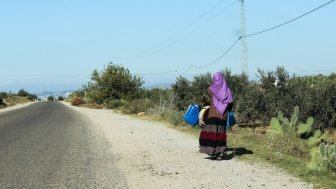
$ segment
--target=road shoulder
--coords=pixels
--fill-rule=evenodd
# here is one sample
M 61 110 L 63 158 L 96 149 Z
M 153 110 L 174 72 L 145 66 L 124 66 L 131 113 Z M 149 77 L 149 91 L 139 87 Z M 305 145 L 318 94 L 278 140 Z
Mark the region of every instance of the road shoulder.
M 22 108 L 30 105 L 36 102 L 25 102 L 27 103 L 12 105 L 14 106 L 9 106 L 5 108 L 0 109 L 0 113 L 5 112 L 6 112 Z
M 294 188 L 312 188 L 313 186 L 300 180 L 290 175 L 284 171 L 268 165 L 251 164 L 234 159 L 229 160 L 217 161 L 209 160 L 206 155 L 199 153 L 198 148 L 198 140 L 193 137 L 180 132 L 153 121 L 139 119 L 115 113 L 110 110 L 99 110 L 84 108 L 73 107 L 67 105 L 90 118 L 93 123 L 103 131 L 111 143 L 118 160 L 117 161 L 118 168 L 126 175 L 129 188 Z

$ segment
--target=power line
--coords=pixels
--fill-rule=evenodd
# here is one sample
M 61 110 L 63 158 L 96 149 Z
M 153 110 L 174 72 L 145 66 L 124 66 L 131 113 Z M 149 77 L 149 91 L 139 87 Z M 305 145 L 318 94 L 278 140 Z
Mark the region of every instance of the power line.
M 336 0 L 332 0 L 328 2 L 310 11 L 299 16 L 288 21 L 278 25 L 272 27 L 261 31 L 250 34 L 243 36 L 240 37 L 248 37 L 261 34 L 262 33 L 264 33 L 271 30 L 278 28 L 282 26 L 290 23 L 307 15 L 318 10 L 319 9 L 331 3 Z
M 237 38 L 233 44 L 221 55 L 216 59 L 208 64 L 199 66 L 193 65 L 192 65 L 185 71 L 180 74 L 184 74 L 194 67 L 195 68 L 204 68 L 212 65 L 216 63 L 230 51 L 236 44 L 240 39 L 241 38 Z
M 236 1 L 235 1 L 223 9 L 213 16 L 208 19 L 200 25 L 192 30 L 181 37 L 173 41 L 170 41 L 172 42 L 165 44 L 167 45 L 161 45 L 163 46 L 156 51 L 159 51 L 175 44 L 181 41 L 195 32 L 199 30 L 216 18 L 220 15 L 224 13 L 225 13 L 226 10 L 230 8 L 236 3 L 238 2 Z
M 193 67 L 196 68 L 204 68 L 212 65 L 216 63 L 228 53 L 236 44 L 241 38 L 239 38 L 241 37 L 237 38 L 233 44 L 221 55 L 216 59 L 208 64 L 204 65 L 191 65 L 188 69 L 183 72 L 181 72 L 181 75 L 183 75 L 193 68 Z
M 169 37 L 167 39 L 160 42 L 155 46 L 148 49 L 145 51 L 150 51 L 156 48 L 157 47 L 163 46 L 164 44 L 177 36 L 192 26 L 200 20 L 206 16 L 212 11 L 222 4 L 225 0 L 222 0 L 216 4 L 205 12 L 200 16 L 193 21 L 189 24 L 185 26 L 175 33 Z
M 179 72 L 175 69 L 176 70 L 172 70 L 164 72 L 160 72 L 146 73 L 135 74 L 135 75 L 142 76 L 157 75 L 175 75 L 177 73 Z M 176 73 L 174 74 L 171 73 Z
M 203 65 L 192 65 L 186 70 L 182 72 L 178 72 L 178 70 L 174 70 L 163 72 L 144 73 L 140 74 L 134 74 L 137 75 L 167 75 L 171 73 L 179 73 L 182 75 L 184 75 L 193 68 L 204 68 L 212 65 L 216 63 L 224 57 L 228 52 L 232 50 L 232 49 L 237 43 L 237 42 L 243 38 L 245 38 L 261 34 L 275 29 L 283 26 L 301 18 L 320 9 L 325 6 L 335 1 L 336 0 L 332 0 L 328 2 L 327 2 L 316 8 L 301 15 L 283 23 L 257 32 L 238 37 L 233 43 L 226 51 L 213 61 L 207 64 Z M 57 77 L 87 77 L 91 75 L 79 74 L 0 74 L 0 78 L 1 77 L 23 76 L 33 77 L 37 76 L 50 77 L 54 76 Z M 190 24 L 180 30 L 170 37 L 172 38 L 176 36 L 197 22 L 208 14 L 214 9 L 224 2 L 224 0 L 222 0 L 203 14 L 197 19 Z M 213 19 L 223 12 L 223 10 L 217 14 L 213 17 L 210 19 Z M 228 8 L 234 4 L 234 3 L 226 7 L 227 8 Z M 191 33 L 193 32 L 188 32 Z
M 203 68 L 207 67 L 216 63 L 226 55 L 237 43 L 237 42 L 243 38 L 245 38 L 261 34 L 269 31 L 280 27 L 292 22 L 301 18 L 311 13 L 316 11 L 321 8 L 331 3 L 336 0 L 332 0 L 312 10 L 301 15 L 283 23 L 272 27 L 261 31 L 250 34 L 244 36 L 240 36 L 225 52 L 212 62 L 208 64 L 198 66 L 192 65 L 185 71 L 181 73 L 184 74 L 193 68 Z

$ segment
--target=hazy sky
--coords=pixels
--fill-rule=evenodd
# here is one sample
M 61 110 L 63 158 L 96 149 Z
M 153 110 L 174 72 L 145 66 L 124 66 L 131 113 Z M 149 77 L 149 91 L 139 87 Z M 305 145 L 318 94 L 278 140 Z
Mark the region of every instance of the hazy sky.
M 34 0 L 0 0 L 0 91 L 16 91 L 23 88 L 31 92 L 46 90 L 55 91 L 66 89 L 77 89 L 88 82 L 91 74 L 94 69 L 102 70 L 109 62 L 122 65 L 130 70 L 131 74 L 138 74 L 142 76 L 147 85 L 170 82 L 174 82 L 176 77 L 181 74 L 189 79 L 195 75 L 229 68 L 234 73 L 242 73 L 242 68 L 240 60 L 241 45 L 240 41 L 219 61 L 206 67 L 196 68 L 211 63 L 223 54 L 240 37 L 240 5 L 238 0 L 111 0 L 60 0 L 56 1 Z M 295 21 L 273 30 L 261 34 L 246 38 L 248 57 L 248 71 L 250 78 L 254 78 L 258 67 L 265 70 L 275 70 L 278 65 L 284 66 L 290 73 L 305 74 L 328 74 L 336 71 L 336 1 Z M 253 1 L 245 0 L 246 34 L 258 32 L 285 22 L 312 10 L 330 0 L 301 0 Z

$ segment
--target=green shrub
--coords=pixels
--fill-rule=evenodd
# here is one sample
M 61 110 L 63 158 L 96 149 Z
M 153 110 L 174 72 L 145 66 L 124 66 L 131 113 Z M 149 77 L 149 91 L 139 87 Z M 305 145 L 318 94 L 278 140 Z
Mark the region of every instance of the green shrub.
M 168 93 L 165 95 L 160 95 L 159 100 L 151 106 L 148 113 L 157 117 L 163 118 L 166 119 L 172 112 L 177 111 L 178 111 L 177 102 L 176 104 L 177 96 L 174 92 L 170 92 L 172 93 Z
M 272 135 L 268 136 L 268 144 L 271 148 L 289 155 L 291 155 L 305 159 L 309 159 L 309 153 L 310 149 L 306 141 L 295 136 L 291 135 L 281 134 L 283 135 Z
M 180 125 L 184 125 L 184 119 L 183 121 L 184 112 L 180 111 L 173 111 L 168 115 L 168 119 L 169 123 L 170 123 L 176 126 Z
M 103 107 L 103 105 L 94 103 L 90 102 L 92 103 L 85 102 L 85 104 L 83 104 L 80 106 L 89 108 L 94 109 L 102 109 Z
M 29 94 L 27 98 L 29 99 L 27 100 L 33 101 L 37 99 L 38 98 L 37 95 L 33 94 Z
M 6 108 L 7 106 L 5 103 L 4 104 L 1 98 L 0 99 L 0 110 L 2 108 Z
M 17 95 L 22 97 L 26 97 L 30 94 L 28 92 L 23 89 L 19 90 Z
M 8 97 L 9 95 L 5 92 L 0 92 L 0 98 L 4 99 Z
M 174 94 L 175 94 L 177 99 L 176 103 L 176 107 L 180 110 L 185 110 L 188 108 L 189 104 L 193 102 L 193 95 L 191 89 L 191 83 L 187 78 L 180 76 L 176 78 L 176 82 L 173 84 L 172 85 L 172 90 Z M 200 90 L 205 91 L 208 89 L 197 89 Z
M 47 99 L 47 101 L 54 101 L 54 96 L 48 96 Z
M 113 99 L 115 100 L 110 100 L 107 104 L 107 108 L 110 109 L 121 108 L 119 107 L 127 106 L 128 103 L 122 99 Z
M 132 101 L 132 102 L 124 104 L 124 105 L 121 109 L 122 112 L 125 113 L 131 113 L 146 112 L 150 109 L 153 104 L 149 99 L 136 99 Z
M 141 97 L 142 89 L 142 84 L 145 82 L 139 76 L 131 74 L 129 70 L 121 65 L 117 65 L 112 63 L 107 64 L 102 71 L 94 70 L 91 75 L 91 79 L 86 86 L 84 86 L 86 94 L 91 97 L 93 101 L 99 104 L 99 101 L 106 102 L 116 99 L 123 99 L 127 100 L 136 99 Z

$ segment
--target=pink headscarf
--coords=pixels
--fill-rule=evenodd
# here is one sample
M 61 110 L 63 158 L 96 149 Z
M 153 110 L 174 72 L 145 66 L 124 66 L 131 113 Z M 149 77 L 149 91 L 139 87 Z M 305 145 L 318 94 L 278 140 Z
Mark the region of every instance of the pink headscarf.
M 212 85 L 211 83 L 210 89 L 213 94 L 213 98 L 212 100 L 215 107 L 218 113 L 223 114 L 226 108 L 229 103 L 233 102 L 233 98 L 232 93 L 222 73 L 220 72 L 216 72 L 215 74 L 214 72 L 213 78 Z

